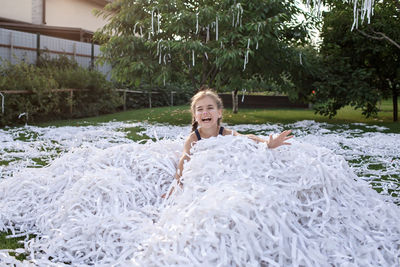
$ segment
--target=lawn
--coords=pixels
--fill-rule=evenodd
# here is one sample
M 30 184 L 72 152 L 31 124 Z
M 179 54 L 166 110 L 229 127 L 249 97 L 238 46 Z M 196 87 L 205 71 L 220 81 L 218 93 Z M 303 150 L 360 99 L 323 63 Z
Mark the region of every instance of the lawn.
M 400 122 L 393 122 L 392 116 L 392 105 L 390 100 L 384 100 L 380 106 L 380 111 L 376 117 L 365 118 L 362 114 L 360 110 L 355 110 L 350 106 L 342 108 L 335 117 L 330 119 L 321 115 L 315 114 L 313 110 L 309 109 L 240 109 L 237 114 L 233 114 L 230 109 L 225 109 L 223 115 L 223 121 L 229 125 L 242 124 L 251 124 L 280 123 L 287 124 L 302 120 L 313 120 L 317 122 L 324 122 L 334 124 L 363 123 L 372 124 L 382 126 L 389 128 L 391 132 L 400 132 Z M 175 106 L 173 107 L 163 107 L 147 109 L 132 110 L 83 119 L 69 120 L 65 120 L 38 124 L 42 126 L 86 125 L 113 121 L 137 121 L 155 123 L 165 123 L 173 125 L 187 125 L 191 123 L 190 106 Z

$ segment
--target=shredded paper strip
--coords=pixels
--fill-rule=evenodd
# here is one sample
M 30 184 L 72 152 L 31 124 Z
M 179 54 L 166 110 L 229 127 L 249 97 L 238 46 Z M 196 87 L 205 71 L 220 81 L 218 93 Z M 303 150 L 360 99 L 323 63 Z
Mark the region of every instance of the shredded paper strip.
M 11 129 L 0 133 L 0 139 L 10 150 L 15 149 L 11 144 L 21 133 L 33 135 L 31 141 L 20 145 L 19 157 L 32 153 L 32 159 L 46 146 L 49 154 L 62 151 L 61 155 L 42 168 L 27 168 L 23 161 L 15 161 L 14 170 L 8 169 L 0 183 L 0 231 L 12 230 L 13 236 L 35 234 L 35 238 L 25 240 L 24 245 L 28 259 L 20 263 L 8 254 L 8 250 L 0 251 L 0 262 L 25 266 L 80 266 L 93 265 L 110 266 L 389 266 L 398 266 L 400 254 L 400 209 L 395 203 L 396 197 L 390 197 L 388 193 L 379 194 L 371 188 L 371 180 L 365 175 L 370 169 L 354 160 L 359 157 L 379 158 L 383 165 L 387 159 L 396 157 L 398 134 L 370 133 L 357 129 L 334 129 L 327 125 L 304 121 L 291 125 L 296 135 L 291 145 L 271 150 L 244 137 L 221 136 L 200 141 L 193 147 L 191 160 L 185 164 L 182 180 L 184 185 L 182 190 L 174 184 L 173 177 L 183 145 L 182 137 L 189 129 L 185 127 L 135 124 L 145 128 L 142 134 L 167 138 L 142 144 L 127 140 L 119 129 L 133 126 L 115 122 L 100 126 L 48 128 Z M 259 133 L 278 132 L 283 128 L 279 125 L 242 125 L 235 128 L 242 131 L 251 130 Z M 397 157 L 386 175 L 399 170 Z M 160 197 L 174 186 L 175 190 L 167 200 Z M 26 143 L 32 144 L 27 153 Z M 387 191 L 391 187 L 382 182 Z M 45 140 L 52 140 L 53 147 Z

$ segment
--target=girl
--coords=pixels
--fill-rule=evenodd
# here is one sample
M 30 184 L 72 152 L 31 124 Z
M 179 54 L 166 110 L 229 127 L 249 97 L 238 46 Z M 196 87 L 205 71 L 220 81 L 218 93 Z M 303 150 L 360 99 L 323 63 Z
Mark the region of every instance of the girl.
M 192 133 L 187 138 L 184 145 L 183 153 L 180 159 L 175 177 L 181 186 L 180 179 L 182 174 L 184 162 L 190 160 L 190 150 L 192 146 L 196 144 L 196 142 L 204 138 L 208 138 L 219 135 L 232 135 L 237 136 L 241 134 L 233 130 L 227 129 L 221 126 L 220 125 L 222 118 L 223 104 L 219 96 L 212 89 L 206 89 L 199 92 L 192 97 L 191 105 L 192 119 Z M 274 139 L 271 134 L 268 141 L 252 134 L 245 135 L 256 142 L 261 142 L 266 144 L 268 148 L 275 148 L 284 145 L 290 145 L 287 140 L 294 136 L 289 136 L 292 130 L 288 130 L 281 133 Z

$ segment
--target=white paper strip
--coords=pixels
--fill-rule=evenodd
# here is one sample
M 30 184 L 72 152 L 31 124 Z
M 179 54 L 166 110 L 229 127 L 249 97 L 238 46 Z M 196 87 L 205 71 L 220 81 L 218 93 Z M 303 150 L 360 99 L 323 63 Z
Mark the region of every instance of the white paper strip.
M 2 144 L 0 156 L 11 155 L 10 148 L 18 148 L 26 154 L 35 157 L 52 149 L 65 151 L 46 168 L 15 168 L 14 175 L 0 181 L 0 229 L 12 229 L 18 235 L 19 230 L 37 234 L 37 238 L 25 242 L 25 247 L 38 266 L 62 266 L 64 261 L 74 265 L 136 265 L 140 266 L 169 265 L 269 265 L 292 266 L 299 265 L 316 266 L 331 265 L 380 266 L 396 266 L 399 254 L 400 210 L 390 199 L 373 191 L 361 178 L 368 172 L 368 163 L 348 165 L 345 158 L 354 159 L 378 160 L 387 167 L 378 172 L 397 173 L 400 166 L 398 134 L 385 134 L 379 126 L 356 124 L 340 126 L 308 121 L 302 121 L 286 126 L 293 129 L 296 137 L 289 146 L 271 150 L 244 137 L 227 136 L 207 139 L 198 142 L 192 150 L 191 160 L 185 164 L 183 176 L 184 187 L 165 201 L 160 197 L 170 185 L 185 141 L 181 138 L 175 139 L 177 135 L 188 133 L 189 128 L 161 125 L 128 124 L 117 122 L 97 126 L 46 128 L 28 126 L 6 130 L 0 128 L 0 140 Z M 141 126 L 149 136 L 170 136 L 174 139 L 138 144 L 126 139 L 121 129 Z M 267 137 L 270 132 L 281 132 L 282 125 L 264 125 L 234 126 L 239 131 L 251 129 Z M 15 263 L 6 252 L 0 252 L 0 262 Z M 22 133 L 27 136 L 28 142 L 18 140 Z M 366 132 L 371 127 L 378 132 Z M 358 178 L 353 170 L 360 173 Z
M 216 41 L 218 41 L 218 16 L 216 16 L 216 23 L 215 21 L 216 27 L 215 25 L 216 29 Z

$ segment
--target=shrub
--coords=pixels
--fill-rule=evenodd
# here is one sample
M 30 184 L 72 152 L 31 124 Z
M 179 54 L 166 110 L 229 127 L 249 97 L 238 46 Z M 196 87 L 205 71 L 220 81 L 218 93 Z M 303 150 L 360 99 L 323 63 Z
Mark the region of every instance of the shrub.
M 28 117 L 29 122 L 35 122 L 54 119 L 92 116 L 115 111 L 117 107 L 122 105 L 122 99 L 115 90 L 112 90 L 112 84 L 106 80 L 105 76 L 97 71 L 91 71 L 77 65 L 77 63 L 64 56 L 54 59 L 45 56 L 38 61 L 38 66 L 30 65 L 24 62 L 14 65 L 8 64 L 0 68 L 0 91 L 15 90 L 27 90 L 30 94 L 5 94 L 5 112 L 0 114 L 0 126 L 10 125 L 24 123 Z M 83 89 L 80 91 L 74 91 L 72 100 L 69 92 L 54 92 L 53 89 L 64 89 Z M 19 118 L 22 113 L 29 114 L 21 118 Z M 73 112 L 70 114 L 70 104 L 73 108 Z
M 25 113 L 29 115 L 30 119 L 35 120 L 38 115 L 43 116 L 47 116 L 55 111 L 59 110 L 61 99 L 59 95 L 55 95 L 51 90 L 59 87 L 57 82 L 52 76 L 48 77 L 43 71 L 43 70 L 22 62 L 17 65 L 8 64 L 1 72 L 1 90 L 24 90 L 29 92 L 29 94 L 4 94 L 5 99 L 4 112 L 1 114 L 0 125 L 13 124 L 20 122 L 18 118 L 20 114 Z

